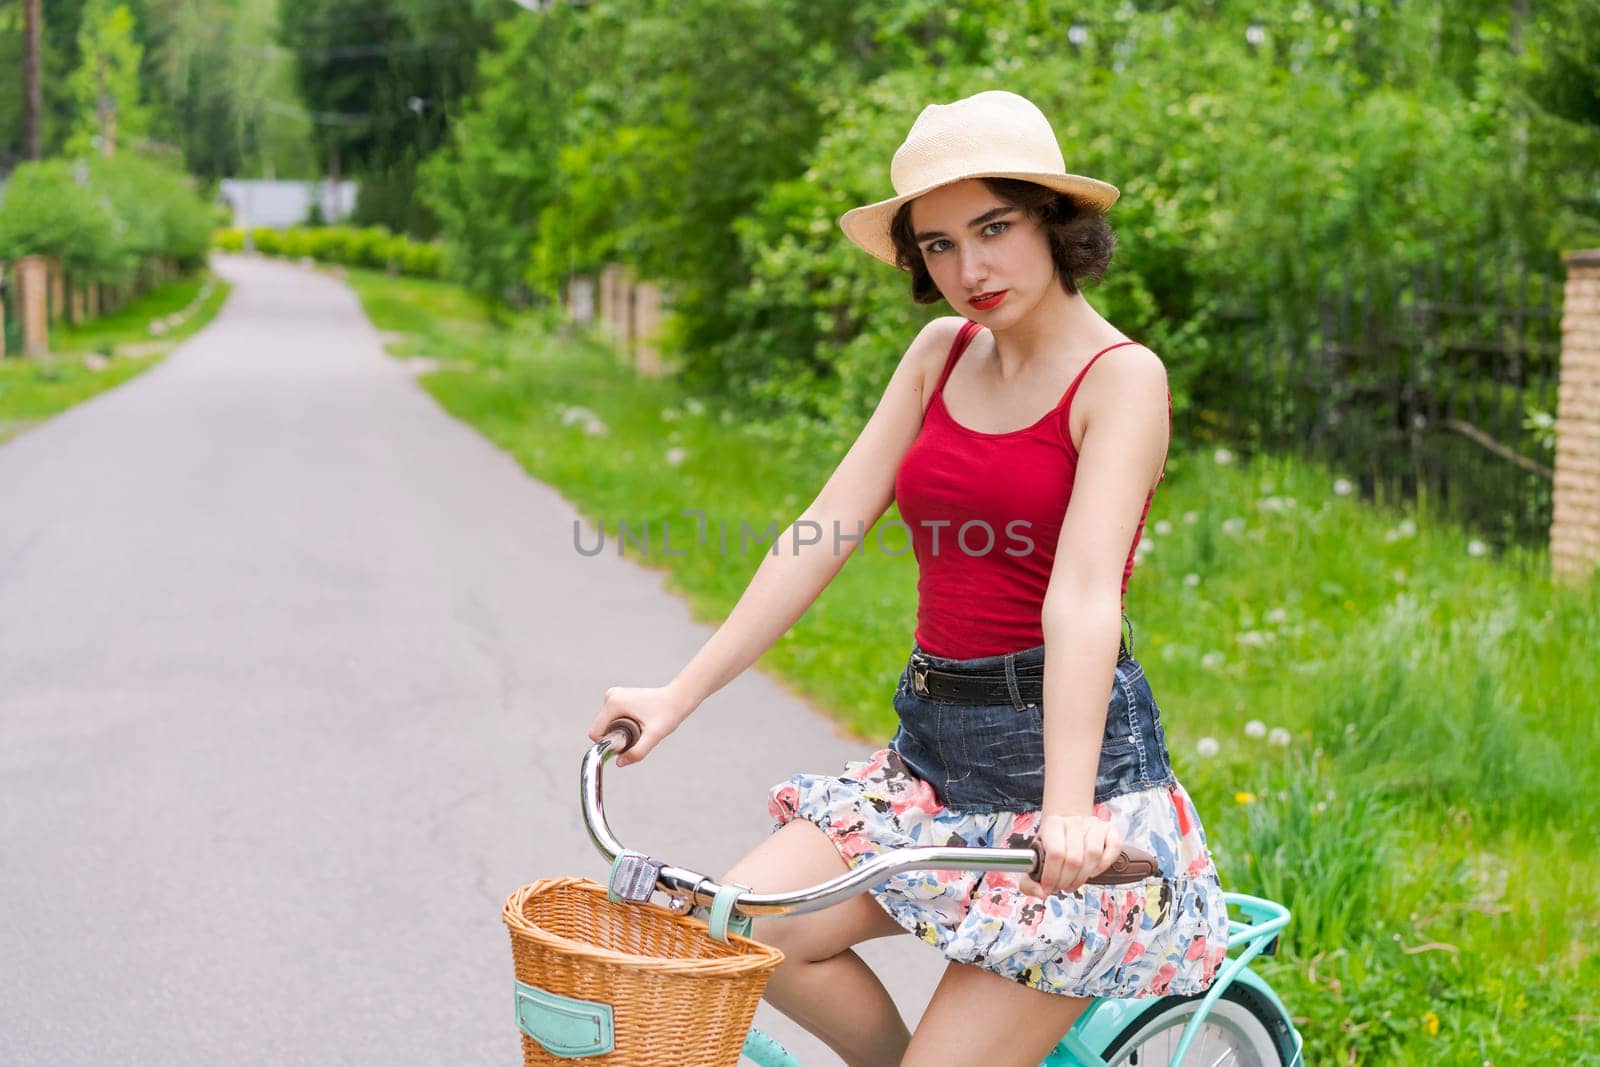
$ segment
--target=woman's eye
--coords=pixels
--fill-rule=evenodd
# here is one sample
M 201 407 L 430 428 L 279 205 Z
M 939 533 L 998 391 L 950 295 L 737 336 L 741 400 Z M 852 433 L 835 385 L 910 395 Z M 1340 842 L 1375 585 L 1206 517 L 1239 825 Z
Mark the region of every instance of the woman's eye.
M 1010 225 L 1010 221 L 998 220 L 987 225 L 984 231 L 987 236 L 998 236 Z M 950 243 L 944 239 L 939 239 L 929 244 L 925 250 L 927 254 L 936 254 L 944 250 L 941 246 Z M 988 232 L 991 227 L 1002 227 L 1002 229 L 993 233 Z

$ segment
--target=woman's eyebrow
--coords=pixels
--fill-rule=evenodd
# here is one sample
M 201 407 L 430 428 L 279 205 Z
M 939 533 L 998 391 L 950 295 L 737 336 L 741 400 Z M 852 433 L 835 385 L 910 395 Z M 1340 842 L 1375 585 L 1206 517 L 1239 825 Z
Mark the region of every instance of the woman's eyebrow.
M 992 220 L 1013 210 L 1012 206 L 1004 205 L 992 209 L 969 221 L 967 225 L 969 229 L 980 226 Z M 921 241 L 946 236 L 942 231 L 923 231 L 915 234 L 915 241 Z

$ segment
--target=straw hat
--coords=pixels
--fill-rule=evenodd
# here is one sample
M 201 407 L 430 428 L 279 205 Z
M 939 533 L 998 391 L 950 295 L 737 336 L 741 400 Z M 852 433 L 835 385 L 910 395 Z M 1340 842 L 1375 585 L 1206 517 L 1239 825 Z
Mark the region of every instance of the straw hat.
M 904 203 L 935 188 L 973 177 L 1002 177 L 1028 180 L 1061 192 L 1102 211 L 1110 207 L 1120 195 L 1115 185 L 1066 172 L 1062 153 L 1048 120 L 1036 105 L 1020 95 L 1002 90 L 989 90 L 946 104 L 929 104 L 917 118 L 905 140 L 895 152 L 891 165 L 891 179 L 898 196 L 852 209 L 839 218 L 840 227 L 852 242 L 882 261 L 895 265 L 895 252 L 888 228 L 895 214 Z

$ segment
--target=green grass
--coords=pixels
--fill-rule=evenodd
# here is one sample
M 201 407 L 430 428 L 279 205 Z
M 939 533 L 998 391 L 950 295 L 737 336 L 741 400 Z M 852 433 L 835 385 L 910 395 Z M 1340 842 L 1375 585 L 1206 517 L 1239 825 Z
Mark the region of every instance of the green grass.
M 133 300 L 113 314 L 91 320 L 76 328 L 58 327 L 49 331 L 50 353 L 43 357 L 0 359 L 0 443 L 50 417 L 142 373 L 213 318 L 227 297 L 228 285 L 206 271 L 165 284 Z M 174 321 L 173 327 L 159 334 L 151 333 L 151 324 L 158 320 Z M 181 323 L 171 318 L 183 314 Z
M 1128 596 L 1138 657 L 1148 666 L 1177 770 L 1197 802 L 1227 888 L 1281 899 L 1296 914 L 1278 957 L 1258 964 L 1280 990 L 1307 1036 L 1307 1064 L 1600 1063 L 1599 983 L 1600 804 L 1600 579 L 1577 588 L 1550 583 L 1544 552 L 1497 557 L 1422 506 L 1382 508 L 1337 492 L 1337 473 L 1289 456 L 1259 457 L 1247 464 L 1208 449 L 1176 451 L 1148 519 L 1150 548 L 1137 565 Z M 397 350 L 446 362 L 422 381 L 444 407 L 477 427 L 604 528 L 611 553 L 618 522 L 670 526 L 674 556 L 626 544 L 625 552 L 661 569 L 700 620 L 718 623 L 736 602 L 768 541 L 738 552 L 739 525 L 784 527 L 816 493 L 840 455 L 805 453 L 787 427 L 753 425 L 668 381 L 637 376 L 610 350 L 531 315 L 500 329 L 454 287 L 351 271 L 351 279 L 379 328 L 407 333 Z M 885 555 L 871 535 L 809 612 L 760 660 L 763 667 L 874 746 L 894 729 L 891 694 L 915 623 L 915 559 Z M 708 545 L 699 547 L 688 508 L 707 512 Z M 1250 723 L 1286 732 L 1287 744 L 1262 736 Z M 1200 756 L 1200 739 L 1215 740 L 1217 755 Z M 726 524 L 728 551 L 718 551 L 718 525 Z M 606 428 L 590 435 L 588 412 Z

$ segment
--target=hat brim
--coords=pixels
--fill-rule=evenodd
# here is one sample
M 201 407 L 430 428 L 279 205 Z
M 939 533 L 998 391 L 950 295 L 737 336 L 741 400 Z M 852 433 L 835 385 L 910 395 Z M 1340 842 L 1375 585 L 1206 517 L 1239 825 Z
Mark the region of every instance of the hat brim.
M 925 186 L 889 199 L 851 209 L 839 218 L 838 225 L 852 242 L 879 260 L 897 266 L 894 245 L 889 233 L 889 226 L 895 214 L 903 204 L 934 189 L 969 179 L 987 177 L 1010 178 L 1030 181 L 1069 195 L 1086 204 L 1103 211 L 1109 208 L 1121 195 L 1114 185 L 1093 178 L 1057 172 L 989 171 L 960 176 Z

